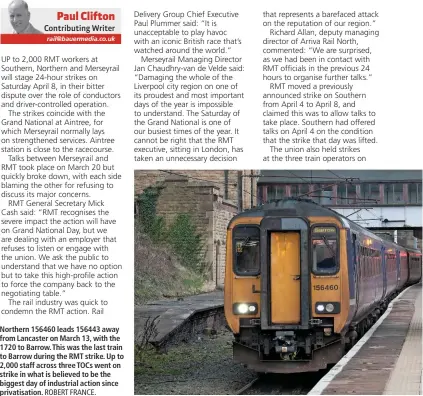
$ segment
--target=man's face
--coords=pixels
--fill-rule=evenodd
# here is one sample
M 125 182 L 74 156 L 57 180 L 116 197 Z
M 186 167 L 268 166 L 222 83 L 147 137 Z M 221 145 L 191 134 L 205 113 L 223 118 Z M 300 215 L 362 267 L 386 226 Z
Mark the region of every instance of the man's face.
M 8 12 L 9 10 L 9 16 L 11 24 L 14 30 L 18 33 L 23 32 L 27 27 L 29 23 L 30 17 L 30 13 L 23 4 L 18 4 L 12 3 L 9 7 Z

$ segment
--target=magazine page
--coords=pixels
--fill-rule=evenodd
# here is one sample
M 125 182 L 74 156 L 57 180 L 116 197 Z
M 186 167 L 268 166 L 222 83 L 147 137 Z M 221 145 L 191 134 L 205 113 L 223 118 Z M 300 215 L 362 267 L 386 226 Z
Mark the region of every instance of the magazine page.
M 100 1 L 50 2 L 43 0 L 2 0 L 0 24 L 1 221 L 0 356 L 0 395 L 235 394 L 260 372 L 235 345 L 249 345 L 238 327 L 271 323 L 264 330 L 275 337 L 257 343 L 281 360 L 309 360 L 308 341 L 296 339 L 282 322 L 296 323 L 303 330 L 315 325 L 313 314 L 304 304 L 317 304 L 313 292 L 327 289 L 342 322 L 332 322 L 329 337 L 345 337 L 358 297 L 353 292 L 352 274 L 341 268 L 347 248 L 340 245 L 349 220 L 391 242 L 398 255 L 398 270 L 413 260 L 421 275 L 421 153 L 418 137 L 421 93 L 418 6 L 407 0 L 400 8 L 381 1 L 344 4 L 335 1 L 249 4 L 238 1 L 209 3 L 160 1 L 152 3 Z M 374 279 L 390 279 L 381 273 L 391 258 L 375 254 Z M 396 292 L 420 280 L 409 271 L 405 282 L 398 272 Z M 264 265 L 273 248 L 293 267 L 279 267 L 281 258 Z M 320 377 L 291 387 L 293 391 L 309 392 Z M 285 272 L 299 277 L 293 284 L 271 283 Z M 341 283 L 314 283 L 309 274 L 322 278 L 330 273 Z M 278 311 L 275 304 L 264 302 L 267 295 L 294 308 Z M 329 272 L 318 275 L 319 255 L 328 260 Z M 385 285 L 369 306 L 390 296 Z M 324 208 L 309 219 L 306 214 L 311 204 Z M 333 222 L 326 206 L 346 219 Z M 260 212 L 257 208 L 274 203 L 276 212 Z M 267 222 L 273 216 L 307 219 Z M 334 364 L 343 356 L 338 354 L 327 361 Z M 326 364 L 315 365 L 314 371 L 327 369 Z M 310 245 L 299 243 L 306 234 Z M 348 299 L 349 311 L 340 311 Z

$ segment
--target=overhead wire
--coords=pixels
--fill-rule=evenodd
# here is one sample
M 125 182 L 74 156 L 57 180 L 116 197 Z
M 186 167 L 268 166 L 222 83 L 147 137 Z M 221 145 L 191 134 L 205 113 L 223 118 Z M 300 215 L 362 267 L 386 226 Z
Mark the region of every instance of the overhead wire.
M 340 184 L 343 184 L 349 181 L 348 180 L 347 177 L 344 183 L 344 181 L 341 183 L 336 183 L 328 185 L 325 185 L 325 186 L 315 190 L 310 191 L 307 193 L 301 194 L 296 196 L 297 198 L 305 196 L 311 196 L 310 194 L 321 191 L 324 191 L 324 189 Z M 311 186 L 312 186 L 312 181 L 313 175 L 312 177 L 312 172 L 311 170 L 310 178 L 310 182 L 309 182 L 305 179 L 304 178 L 294 174 L 292 171 L 287 171 L 298 178 L 302 179 L 304 181 Z M 340 179 L 338 175 L 334 174 L 338 179 Z M 338 198 L 336 197 L 330 197 L 330 199 L 334 198 Z
M 352 178 L 342 177 L 330 170 L 327 171 L 336 177 L 329 179 L 342 180 L 342 182 L 338 183 L 334 183 L 315 190 L 310 191 L 306 193 L 295 196 L 296 198 L 300 198 L 306 196 L 313 198 L 327 197 L 323 195 L 310 195 L 317 192 L 322 191 L 327 188 L 337 185 L 341 185 L 348 184 L 353 186 L 352 181 L 355 180 L 361 180 L 358 178 Z M 297 175 L 291 171 L 287 170 L 287 172 L 291 173 L 295 178 L 302 180 L 310 186 L 312 186 L 313 177 L 312 174 L 312 169 L 310 172 L 310 182 L 303 177 Z M 373 212 L 369 208 L 363 207 L 347 216 L 348 217 L 359 212 L 363 209 L 367 211 L 377 218 L 378 216 Z M 361 203 L 358 201 L 377 201 L 364 198 L 360 198 L 357 193 L 357 191 L 354 192 L 356 196 L 355 200 L 357 204 Z M 348 199 L 348 197 L 336 196 L 338 197 L 330 197 L 330 199 Z M 272 177 L 291 178 L 290 176 L 286 176 L 270 175 Z M 314 176 L 314 178 L 324 179 L 328 180 L 327 177 L 318 176 Z M 269 177 L 268 175 L 263 177 Z
M 334 183 L 312 191 L 302 194 L 295 196 L 298 198 L 305 196 L 316 197 L 326 197 L 321 195 L 316 195 L 312 196 L 311 194 L 321 191 L 326 188 L 336 185 L 348 184 L 353 185 L 351 180 L 361 180 L 358 178 L 345 178 L 340 176 L 331 170 L 326 170 L 336 177 L 330 180 L 343 180 L 339 183 Z M 311 186 L 312 184 L 312 178 L 317 179 L 328 179 L 327 177 L 321 176 L 310 176 L 310 181 L 306 180 L 305 178 L 300 176 L 289 170 L 287 170 L 292 176 L 288 176 L 280 175 L 282 176 L 274 175 L 264 176 L 260 174 L 254 175 L 242 175 L 242 177 L 250 178 L 263 177 L 294 178 L 301 179 L 306 183 Z M 213 184 L 214 185 L 220 185 L 225 186 L 225 183 L 221 182 L 218 182 L 198 177 L 167 170 L 158 170 L 161 172 L 193 180 L 196 180 Z M 351 213 L 348 217 L 362 210 L 366 210 L 367 211 L 377 218 L 378 216 L 368 208 L 364 207 L 358 210 L 358 211 Z M 358 201 L 371 201 L 371 200 L 364 198 L 359 197 L 356 191 L 355 192 L 356 197 L 355 200 Z M 237 183 L 228 183 L 228 188 L 235 189 L 237 188 Z M 248 191 L 243 189 L 242 191 L 256 199 L 257 199 L 257 196 Z M 337 196 L 339 197 L 331 197 L 329 198 L 344 199 L 348 199 L 348 197 Z
M 314 185 L 313 184 L 313 179 L 312 172 L 310 176 L 310 181 L 306 180 L 305 178 L 300 176 L 289 170 L 285 170 L 294 176 L 276 175 L 264 176 L 262 176 L 266 178 L 269 177 L 292 178 L 300 179 L 302 180 L 310 186 Z M 326 188 L 336 185 L 341 184 L 341 183 L 336 183 L 329 185 L 325 185 L 324 187 L 304 193 L 299 195 L 295 195 L 294 197 L 298 198 L 306 196 L 310 196 L 310 194 L 318 192 L 323 190 Z M 320 179 L 322 178 L 327 180 L 327 178 L 319 176 L 314 176 L 315 180 L 316 178 Z M 329 178 L 332 179 L 337 180 L 340 178 L 336 175 L 335 174 L 336 178 Z M 342 185 L 343 184 L 347 181 L 343 182 L 342 181 Z
M 365 210 L 367 211 L 377 218 L 378 216 L 368 208 L 364 207 L 360 209 L 360 210 L 349 215 L 348 217 L 360 211 L 361 210 Z M 342 177 L 338 175 L 334 172 L 330 170 L 327 171 L 329 172 L 336 176 L 340 178 L 342 178 Z M 364 200 L 358 196 L 357 191 L 355 191 L 356 199 L 360 200 Z M 347 182 L 352 186 L 353 186 L 352 182 Z M 372 199 L 365 199 L 370 201 Z M 377 200 L 373 200 L 376 201 L 377 204 Z
M 313 183 L 309 182 L 305 179 L 295 174 L 291 171 L 288 170 L 288 172 L 292 174 L 294 176 L 301 179 L 311 186 L 312 184 Z

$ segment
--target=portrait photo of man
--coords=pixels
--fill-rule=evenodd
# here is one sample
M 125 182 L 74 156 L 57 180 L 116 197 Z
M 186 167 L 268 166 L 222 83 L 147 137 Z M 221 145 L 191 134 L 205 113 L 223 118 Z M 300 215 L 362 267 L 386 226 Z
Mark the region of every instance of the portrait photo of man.
M 21 0 L 13 0 L 9 5 L 8 9 L 9 17 L 10 22 L 15 34 L 44 34 L 35 28 L 30 22 L 31 14 L 30 14 L 28 5 L 25 1 Z

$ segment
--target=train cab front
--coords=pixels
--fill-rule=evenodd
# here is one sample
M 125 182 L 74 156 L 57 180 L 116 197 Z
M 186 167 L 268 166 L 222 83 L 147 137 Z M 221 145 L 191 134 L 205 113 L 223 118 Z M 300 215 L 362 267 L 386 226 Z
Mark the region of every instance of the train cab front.
M 339 330 L 341 326 L 340 226 L 326 218 L 266 216 L 261 218 L 240 218 L 231 224 L 228 230 L 227 249 L 227 260 L 225 284 L 225 315 L 235 337 L 234 346 L 234 359 L 259 372 L 276 372 L 283 373 L 313 371 L 326 368 L 327 364 L 338 362 L 343 352 Z

